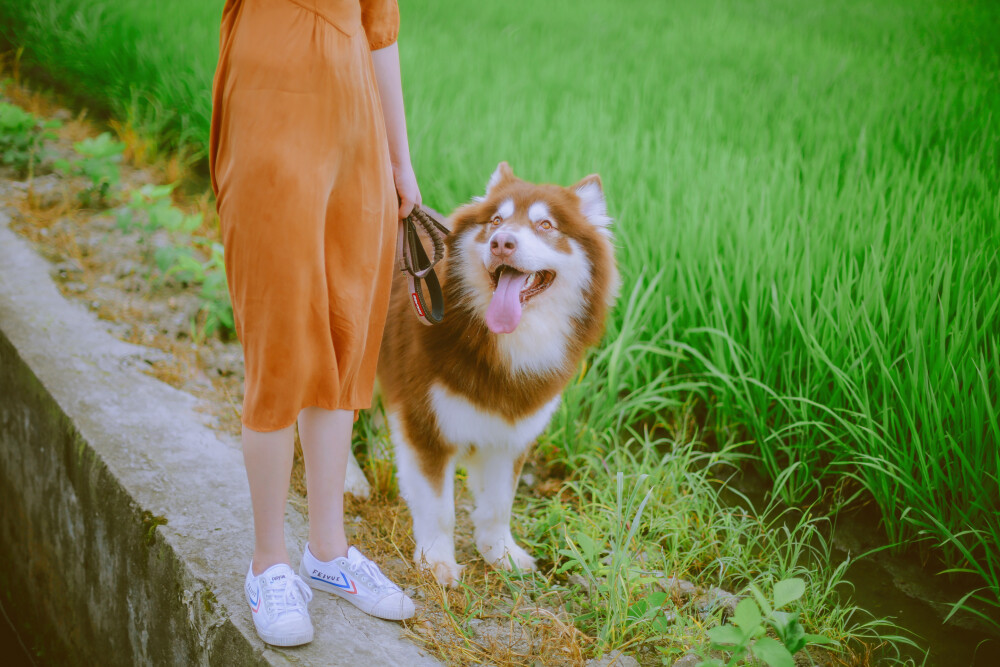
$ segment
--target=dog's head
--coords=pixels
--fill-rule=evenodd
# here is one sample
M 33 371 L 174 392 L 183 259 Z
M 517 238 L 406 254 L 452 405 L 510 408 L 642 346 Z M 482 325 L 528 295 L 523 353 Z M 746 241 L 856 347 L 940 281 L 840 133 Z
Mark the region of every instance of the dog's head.
M 501 162 L 489 180 L 485 196 L 457 210 L 452 217 L 452 233 L 449 238 L 449 255 L 462 283 L 459 299 L 496 334 L 511 334 L 526 329 L 533 335 L 556 335 L 561 322 L 579 325 L 597 324 L 599 339 L 607 309 L 617 295 L 619 277 L 615 266 L 609 216 L 600 178 L 594 174 L 569 187 L 531 183 L 515 177 L 507 162 Z M 586 337 L 585 345 L 597 342 Z

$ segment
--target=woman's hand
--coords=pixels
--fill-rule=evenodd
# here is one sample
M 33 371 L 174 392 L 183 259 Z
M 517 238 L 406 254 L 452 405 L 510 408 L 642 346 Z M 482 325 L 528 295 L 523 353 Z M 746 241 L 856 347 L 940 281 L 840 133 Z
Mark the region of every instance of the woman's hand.
M 400 203 L 398 214 L 400 219 L 403 219 L 410 215 L 415 205 L 418 206 L 422 203 L 421 195 L 411 163 L 407 162 L 404 166 L 398 167 L 393 164 L 393 177 L 396 190 Z

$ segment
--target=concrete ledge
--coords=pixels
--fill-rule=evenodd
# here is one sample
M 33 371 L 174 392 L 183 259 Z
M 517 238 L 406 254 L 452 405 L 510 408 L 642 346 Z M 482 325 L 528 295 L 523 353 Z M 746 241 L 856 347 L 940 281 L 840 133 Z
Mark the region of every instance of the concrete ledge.
M 111 664 L 439 665 L 405 638 L 399 625 L 370 618 L 348 604 L 318 593 L 310 607 L 318 636 L 311 645 L 295 649 L 274 649 L 258 641 L 243 600 L 242 585 L 252 546 L 250 501 L 238 443 L 224 441 L 210 428 L 209 417 L 195 410 L 195 399 L 139 372 L 150 351 L 114 339 L 85 308 L 62 297 L 50 279 L 48 264 L 8 229 L 8 219 L 0 212 L 0 557 L 3 561 L 0 585 L 22 631 L 44 650 L 44 662 Z M 291 508 L 288 517 L 289 553 L 298 554 L 307 534 L 303 518 Z

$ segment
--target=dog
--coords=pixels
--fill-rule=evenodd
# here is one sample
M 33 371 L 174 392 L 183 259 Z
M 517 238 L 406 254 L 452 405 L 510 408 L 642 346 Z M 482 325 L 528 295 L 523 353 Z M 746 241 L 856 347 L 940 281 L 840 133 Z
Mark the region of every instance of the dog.
M 607 314 L 617 296 L 619 279 L 605 197 L 599 175 L 587 176 L 571 187 L 527 182 L 516 177 L 507 163 L 502 161 L 490 178 L 484 195 L 457 209 L 450 218 L 445 257 L 437 268 L 445 298 L 445 319 L 436 326 L 424 326 L 414 317 L 405 279 L 395 280 L 378 368 L 378 378 L 396 458 L 400 492 L 412 512 L 416 564 L 430 569 L 442 585 L 457 585 L 461 572 L 454 551 L 454 476 L 457 463 L 464 466 L 475 506 L 472 516 L 477 551 L 491 564 L 508 569 L 534 570 L 535 559 L 515 542 L 510 530 L 511 508 L 523 464 L 538 436 L 545 430 L 585 352 L 601 340 Z

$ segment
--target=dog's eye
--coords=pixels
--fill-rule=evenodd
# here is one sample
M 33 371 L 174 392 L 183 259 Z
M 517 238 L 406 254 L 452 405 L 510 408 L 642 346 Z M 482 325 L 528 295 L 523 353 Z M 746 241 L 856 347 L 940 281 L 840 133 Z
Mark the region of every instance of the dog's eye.
M 502 218 L 498 215 L 494 215 L 490 221 L 490 225 L 496 226 L 500 225 L 502 221 Z
M 553 228 L 551 221 L 547 220 L 542 220 L 539 224 L 540 229 L 549 230 Z

